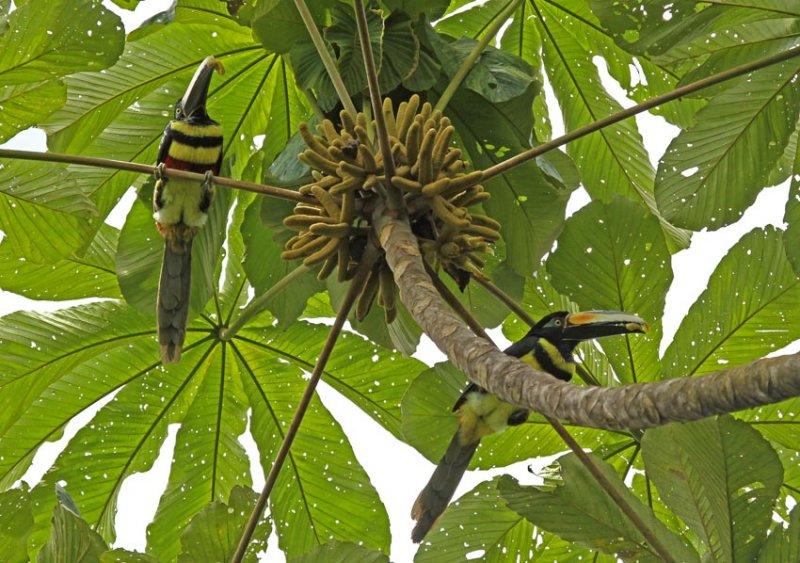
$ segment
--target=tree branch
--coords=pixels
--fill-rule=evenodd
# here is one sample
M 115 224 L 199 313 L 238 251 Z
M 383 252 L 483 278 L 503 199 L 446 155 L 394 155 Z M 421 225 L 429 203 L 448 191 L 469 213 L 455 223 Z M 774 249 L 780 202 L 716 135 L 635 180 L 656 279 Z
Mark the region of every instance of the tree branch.
M 649 383 L 631 384 L 615 388 L 579 387 L 557 379 L 501 352 L 492 344 L 478 337 L 443 303 L 425 270 L 416 240 L 407 222 L 384 214 L 376 217 L 376 230 L 400 291 L 400 297 L 414 318 L 433 341 L 469 379 L 508 402 L 572 424 L 613 430 L 650 428 L 672 422 L 696 420 L 710 416 L 773 403 L 800 395 L 800 354 L 760 360 L 700 377 L 685 377 Z
M 0 149 L 0 158 L 53 162 L 116 169 L 145 174 L 153 174 L 157 166 L 145 164 L 72 154 L 4 149 Z M 214 176 L 213 180 L 214 184 L 230 187 L 278 198 L 296 202 L 315 204 L 316 200 L 293 190 L 241 181 L 225 177 Z M 177 169 L 165 168 L 165 175 L 169 178 L 180 178 L 195 181 L 199 183 L 206 177 L 202 174 Z
M 538 156 L 565 144 L 608 126 L 643 112 L 654 107 L 731 79 L 787 60 L 800 54 L 800 46 L 770 56 L 729 69 L 696 81 L 623 110 L 569 132 L 562 136 L 520 153 L 484 170 L 482 181 L 486 181 L 495 176 L 503 173 Z

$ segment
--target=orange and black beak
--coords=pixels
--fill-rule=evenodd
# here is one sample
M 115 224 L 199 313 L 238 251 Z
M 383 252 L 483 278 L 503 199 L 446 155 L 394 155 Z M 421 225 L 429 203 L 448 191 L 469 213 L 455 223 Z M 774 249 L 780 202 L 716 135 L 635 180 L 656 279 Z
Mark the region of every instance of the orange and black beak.
M 650 329 L 645 320 L 635 315 L 620 311 L 599 311 L 586 311 L 566 314 L 561 340 L 583 341 L 606 336 L 633 333 L 645 333 Z

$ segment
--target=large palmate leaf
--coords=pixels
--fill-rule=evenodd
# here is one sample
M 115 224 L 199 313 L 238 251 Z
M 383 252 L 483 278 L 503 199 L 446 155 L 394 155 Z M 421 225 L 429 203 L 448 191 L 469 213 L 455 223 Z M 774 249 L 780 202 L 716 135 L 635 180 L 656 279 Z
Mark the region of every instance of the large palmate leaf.
M 672 279 L 669 251 L 658 222 L 643 206 L 618 197 L 611 203 L 593 202 L 579 211 L 568 220 L 555 251 L 546 262 L 554 287 L 584 309 L 621 310 L 640 315 L 651 325 L 648 335 L 634 335 L 604 338 L 598 342 L 607 353 L 619 380 L 624 383 L 656 379 L 660 373 L 658 350 L 662 332 L 660 319 L 663 313 L 665 297 Z
M 642 443 L 647 474 L 657 486 L 663 500 L 699 537 L 711 561 L 752 561 L 764 539 L 771 520 L 772 507 L 783 479 L 783 471 L 777 455 L 766 440 L 748 425 L 726 416 L 682 425 L 670 425 L 647 431 Z
M 0 552 L 9 563 L 23 563 L 29 560 L 27 552 L 27 541 L 34 524 L 30 496 L 26 486 L 25 488 L 8 490 L 0 494 Z
M 531 559 L 547 546 L 539 546 L 533 525 L 505 505 L 504 499 L 498 492 L 498 480 L 483 483 L 448 508 L 426 537 L 426 541 L 415 558 L 416 563 L 433 562 L 452 562 L 463 561 L 475 553 L 483 555 L 482 560 L 496 562 L 519 559 L 524 560 Z
M 784 561 L 792 561 L 800 558 L 800 509 L 793 509 L 791 515 L 788 528 L 784 528 L 780 525 L 773 529 L 767 539 L 764 543 L 761 550 L 758 555 L 758 563 L 780 563 Z
M 252 285 L 257 296 L 263 294 L 296 268 L 301 267 L 300 261 L 287 261 L 280 258 L 288 233 L 281 223 L 282 217 L 290 214 L 294 204 L 288 202 L 256 199 L 248 207 L 242 227 L 242 235 L 247 249 L 243 265 L 249 281 Z M 267 308 L 278 318 L 280 326 L 288 326 L 300 316 L 304 309 L 308 298 L 324 289 L 324 284 L 316 279 L 316 272 L 310 271 L 293 280 L 281 293 L 281 297 L 267 303 Z
M 72 0 L 36 1 L 20 2 L 7 21 L 7 27 L 0 30 L 0 86 L 39 82 L 68 75 L 83 70 L 99 70 L 109 66 L 120 56 L 124 41 L 124 30 L 119 17 L 106 9 L 101 4 L 87 0 Z M 27 41 L 20 41 L 20 37 L 25 37 Z
M 567 130 L 572 130 L 616 112 L 622 109 L 602 85 L 597 69 L 590 59 L 595 54 L 586 42 L 587 33 L 592 33 L 591 29 L 585 30 L 586 23 L 575 17 L 574 11 L 545 2 L 534 4 L 532 23 L 536 25 L 542 44 L 542 59 L 559 103 Z M 608 201 L 616 195 L 621 195 L 644 203 L 658 217 L 653 196 L 654 171 L 634 121 L 626 120 L 570 143 L 567 149 L 581 171 L 583 184 L 592 197 Z M 688 235 L 663 220 L 662 225 L 673 249 L 688 246 Z
M 678 225 L 697 230 L 707 225 L 717 228 L 735 221 L 754 200 L 782 155 L 791 135 L 795 129 L 800 111 L 800 94 L 796 85 L 800 64 L 794 59 L 758 72 L 757 79 L 743 80 L 712 99 L 708 105 L 697 113 L 697 124 L 674 138 L 660 164 L 656 185 L 656 198 L 659 209 L 666 218 Z
M 652 546 L 645 541 L 639 530 L 605 491 L 598 486 L 596 480 L 572 453 L 559 458 L 555 468 L 558 472 L 541 487 L 522 487 L 512 477 L 502 477 L 498 484 L 498 489 L 508 506 L 534 524 L 567 540 L 611 554 L 642 561 L 657 561 L 662 560 Z M 697 554 L 655 517 L 652 512 L 631 493 L 608 464 L 592 456 L 593 462 L 652 534 L 657 537 L 661 546 L 679 561 L 699 561 Z
M 797 18 L 800 14 L 800 5 L 795 1 L 770 0 L 756 3 L 733 0 L 699 5 L 692 0 L 680 0 L 667 4 L 653 0 L 626 0 L 610 3 L 599 0 L 591 0 L 592 10 L 623 48 L 637 54 L 648 55 L 657 63 L 674 69 L 692 79 L 735 66 L 792 46 L 798 31 Z
M 3 118 L 0 122 L 0 144 L 10 139 L 17 133 L 42 121 L 52 113 L 63 105 L 66 99 L 66 88 L 62 82 L 58 81 L 47 82 L 9 86 L 0 86 L 0 102 L 3 108 Z
M 179 563 L 187 563 L 198 561 L 229 561 L 236 550 L 241 533 L 256 503 L 258 495 L 252 489 L 237 487 L 232 490 L 229 503 L 217 502 L 210 503 L 192 519 L 181 537 L 182 551 L 178 558 Z M 243 560 L 252 563 L 258 561 L 257 552 L 266 550 L 266 542 L 270 528 L 267 520 L 263 517 L 255 527 L 253 541 L 249 546 Z
M 772 228 L 754 230 L 743 237 L 724 257 L 711 277 L 707 288 L 693 305 L 679 327 L 673 341 L 664 354 L 663 363 L 665 375 L 669 377 L 704 373 L 752 361 L 797 339 L 800 335 L 800 324 L 796 316 L 789 313 L 800 308 L 800 281 L 787 260 L 783 246 L 781 234 Z
M 277 480 L 270 504 L 281 547 L 288 557 L 293 557 L 329 541 L 362 542 L 367 547 L 387 552 L 389 543 L 388 518 L 384 508 L 364 471 L 356 461 L 341 429 L 318 399 L 313 399 L 293 444 L 293 451 Z M 265 340 L 262 335 L 258 340 L 237 342 L 234 349 L 247 393 L 251 398 L 252 410 L 251 427 L 265 467 L 271 463 L 305 384 L 305 377 L 290 365 L 278 362 L 268 353 L 273 344 L 261 342 Z M 303 346 L 295 341 L 296 350 Z
M 0 164 L 0 227 L 7 237 L 4 243 L 17 258 L 39 263 L 52 263 L 63 259 L 82 248 L 93 236 L 86 220 L 94 214 L 94 206 L 76 179 L 70 175 L 64 166 L 48 163 L 42 164 L 30 161 L 16 161 L 8 164 Z
M 53 301 L 93 297 L 119 298 L 120 294 L 114 267 L 114 257 L 119 231 L 105 224 L 97 233 L 82 256 L 73 255 L 50 264 L 37 264 L 14 253 L 12 244 L 0 246 L 0 288 L 32 299 L 49 300 Z
M 56 436 L 71 418 L 97 400 L 113 395 L 113 399 L 96 414 L 91 424 L 79 430 L 35 493 L 42 509 L 52 506 L 48 491 L 54 482 L 63 482 L 78 500 L 84 517 L 105 539 L 114 539 L 114 515 L 121 483 L 131 474 L 151 468 L 171 423 L 180 423 L 170 479 L 154 522 L 149 550 L 160 558 L 172 558 L 180 551 L 178 532 L 209 502 L 226 500 L 234 485 L 249 485 L 249 462 L 237 437 L 246 431 L 248 409 L 252 409 L 251 427 L 264 458 L 262 464 L 268 466 L 305 386 L 304 371 L 311 369 L 328 331 L 324 326 L 296 324 L 287 333 L 271 327 L 247 329 L 229 345 L 222 345 L 212 337 L 218 329 L 203 320 L 189 327 L 182 363 L 167 370 L 159 367 L 154 340 L 153 319 L 111 302 L 82 306 L 47 315 L 15 314 L 1 324 L 4 353 L 0 398 L 16 397 L 0 417 L 2 482 L 11 483 L 23 473 L 39 446 Z M 388 525 L 381 505 L 336 423 L 317 401 L 306 418 L 295 451 L 286 479 L 277 486 L 282 492 L 272 501 L 282 546 L 288 554 L 299 554 L 332 537 L 347 542 L 370 536 L 373 549 L 388 549 Z M 382 351 L 354 334 L 342 337 L 324 375 L 327 382 L 397 435 L 400 431 L 400 400 L 411 377 L 420 371 L 421 363 Z M 353 513 L 345 528 L 329 517 L 332 503 Z M 307 526 L 287 526 L 289 514 L 296 514 L 298 501 L 305 507 Z M 337 459 L 320 474 L 321 460 Z M 219 302 L 227 317 L 227 301 Z M 237 299 L 238 291 L 222 293 Z M 229 282 L 240 284 L 234 275 Z

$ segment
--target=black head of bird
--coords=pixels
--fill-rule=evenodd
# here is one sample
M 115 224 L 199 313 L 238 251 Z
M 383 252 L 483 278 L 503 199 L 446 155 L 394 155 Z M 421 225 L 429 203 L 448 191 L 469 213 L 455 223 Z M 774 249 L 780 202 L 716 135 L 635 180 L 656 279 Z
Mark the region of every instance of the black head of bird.
M 175 105 L 175 119 L 197 123 L 206 123 L 214 121 L 209 117 L 206 108 L 206 102 L 212 77 L 215 71 L 220 74 L 224 74 L 224 66 L 215 57 L 209 56 L 200 64 L 182 97 L 178 99 Z
M 556 346 L 562 355 L 569 356 L 580 342 L 608 336 L 635 333 L 646 333 L 649 329 L 647 324 L 641 317 L 620 311 L 592 310 L 580 312 L 571 313 L 564 311 L 555 312 L 545 316 L 536 323 L 523 338 L 510 346 L 504 352 L 512 356 L 521 357 L 529 352 L 539 339 L 544 339 Z

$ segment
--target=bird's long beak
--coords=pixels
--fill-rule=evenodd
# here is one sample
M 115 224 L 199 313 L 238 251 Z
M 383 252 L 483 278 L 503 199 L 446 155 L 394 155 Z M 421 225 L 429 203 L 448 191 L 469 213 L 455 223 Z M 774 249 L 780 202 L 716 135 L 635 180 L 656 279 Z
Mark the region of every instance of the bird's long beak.
M 583 311 L 569 314 L 566 318 L 563 338 L 567 340 L 587 340 L 612 335 L 632 333 L 646 333 L 649 329 L 648 324 L 641 317 L 620 311 Z
M 224 68 L 221 62 L 212 56 L 208 56 L 199 66 L 180 101 L 181 106 L 183 113 L 186 117 L 190 117 L 200 110 L 205 111 L 205 107 L 212 75 L 216 71 L 220 74 L 224 74 Z

